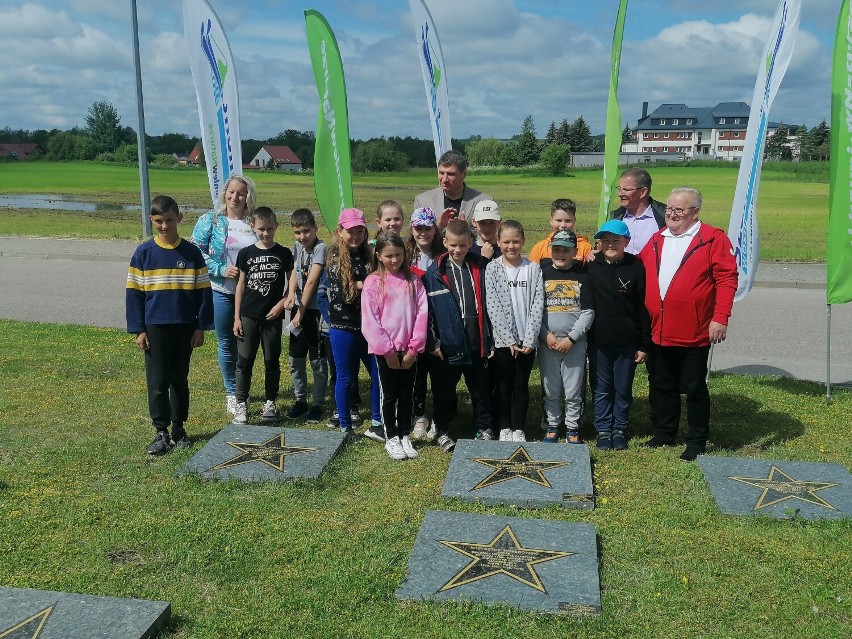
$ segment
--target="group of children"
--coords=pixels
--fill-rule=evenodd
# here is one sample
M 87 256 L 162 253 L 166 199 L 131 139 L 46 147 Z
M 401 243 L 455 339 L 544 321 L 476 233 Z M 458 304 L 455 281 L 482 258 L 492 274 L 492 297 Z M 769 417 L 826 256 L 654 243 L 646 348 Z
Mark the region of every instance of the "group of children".
M 635 365 L 644 360 L 650 343 L 642 265 L 625 251 L 630 235 L 624 222 L 610 219 L 595 236 L 597 251 L 586 238 L 575 234 L 576 206 L 569 199 L 557 199 L 551 207 L 551 233 L 524 258 L 525 231 L 518 221 L 501 219 L 497 204 L 489 199 L 477 203 L 471 223 L 454 218 L 441 230 L 432 209 L 414 210 L 405 239 L 403 206 L 390 199 L 377 207 L 378 234 L 370 241 L 364 213 L 354 208 L 342 210 L 329 247 L 318 238 L 315 216 L 306 208 L 295 211 L 290 220 L 295 239 L 293 252 L 274 241 L 278 223 L 272 210 L 261 206 L 250 215 L 257 242 L 239 251 L 234 332 L 239 339 L 235 423 L 246 423 L 252 372 L 258 349 L 262 349 L 265 372 L 263 419 L 276 419 L 285 311 L 289 311 L 289 359 L 296 400 L 286 417 L 320 421 L 330 372 L 336 411 L 328 425 L 340 429 L 350 443 L 360 442 L 358 372 L 363 363 L 370 378 L 371 421 L 363 435 L 383 442 L 390 458 L 401 460 L 419 456 L 411 440 L 432 439 L 447 453 L 456 446 L 450 430 L 458 408 L 457 383 L 464 377 L 473 412 L 472 429 L 455 428 L 454 435 L 526 442 L 530 375 L 538 357 L 543 393 L 543 442 L 557 442 L 563 428 L 567 443 L 579 443 L 588 356 L 598 449 L 625 449 Z M 176 235 L 180 215 L 174 200 L 160 196 L 150 214 L 158 236 L 140 246 L 132 260 L 127 285 L 128 330 L 138 334 L 137 345 L 145 350 L 150 414 L 158 433 L 147 451 L 156 455 L 188 442 L 183 426 L 188 409 L 187 371 L 192 348 L 203 344 L 203 332 L 212 326 L 209 281 L 198 249 Z M 427 387 L 431 384 L 433 422 L 426 417 Z M 307 362 L 313 371 L 312 399 L 308 402 Z

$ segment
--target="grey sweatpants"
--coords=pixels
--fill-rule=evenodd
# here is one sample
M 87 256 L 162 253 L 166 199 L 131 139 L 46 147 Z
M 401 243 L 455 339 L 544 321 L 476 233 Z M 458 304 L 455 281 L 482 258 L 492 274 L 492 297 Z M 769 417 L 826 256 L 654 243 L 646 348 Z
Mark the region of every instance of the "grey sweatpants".
M 582 393 L 585 373 L 586 339 L 581 339 L 566 353 L 559 353 L 548 348 L 546 343 L 540 342 L 538 351 L 540 370 L 544 395 L 545 414 L 548 427 L 554 429 L 559 427 L 563 412 L 562 398 L 564 394 L 564 422 L 567 430 L 579 430 L 583 403 Z

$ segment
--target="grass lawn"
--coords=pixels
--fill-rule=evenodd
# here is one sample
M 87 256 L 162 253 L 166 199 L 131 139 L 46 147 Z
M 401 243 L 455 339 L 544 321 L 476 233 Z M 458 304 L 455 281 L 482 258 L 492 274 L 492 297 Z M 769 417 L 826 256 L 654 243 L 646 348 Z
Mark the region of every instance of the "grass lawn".
M 191 449 L 148 460 L 142 452 L 153 434 L 147 419 L 142 359 L 129 336 L 117 330 L 0 321 L 0 585 L 172 601 L 174 618 L 164 637 L 188 638 L 397 637 L 502 639 L 506 637 L 577 638 L 834 638 L 850 636 L 852 590 L 852 520 L 815 522 L 722 516 L 717 509 L 696 464 L 678 462 L 679 449 L 651 450 L 637 446 L 647 437 L 644 377 L 637 378 L 632 448 L 624 453 L 592 451 L 597 507 L 594 511 L 528 510 L 444 501 L 438 497 L 450 457 L 432 447 L 423 448 L 421 460 L 394 463 L 374 442 L 343 450 L 318 481 L 257 485 L 175 478 L 175 470 L 226 423 L 213 337 L 193 358 L 190 434 L 198 439 Z M 473 604 L 397 603 L 393 593 L 404 578 L 406 559 L 428 508 L 593 523 L 599 536 L 603 613 L 599 619 L 559 618 Z M 836 390 L 833 403 L 825 407 L 822 386 L 770 377 L 719 376 L 712 379 L 714 454 L 850 463 L 852 439 L 848 428 L 852 391 Z M 539 419 L 536 382 L 528 424 Z M 293 397 L 286 375 L 281 400 Z
M 761 242 L 761 259 L 785 261 L 825 261 L 828 200 L 828 184 L 819 173 L 808 173 L 809 164 L 797 165 L 767 165 L 763 173 L 758 206 L 758 220 Z M 595 233 L 601 174 L 599 170 L 578 170 L 566 177 L 546 177 L 523 174 L 471 174 L 468 184 L 491 195 L 499 203 L 504 219 L 516 218 L 526 226 L 529 247 L 548 232 L 549 203 L 558 197 L 570 197 L 578 203 L 578 232 L 588 235 Z M 91 201 L 131 204 L 139 203 L 139 181 L 137 168 L 86 162 L 6 162 L 0 168 L 0 193 L 40 193 L 80 195 Z M 141 239 L 140 213 L 78 213 L 27 209 L 13 210 L 0 208 L 0 234 L 98 238 Z M 653 166 L 654 196 L 662 200 L 673 187 L 687 185 L 696 187 L 705 195 L 701 219 L 727 230 L 737 175 L 737 166 Z M 403 174 L 357 174 L 353 179 L 356 205 L 371 219 L 378 203 L 389 198 L 400 200 L 409 214 L 415 195 L 437 184 L 434 171 L 418 170 Z M 312 176 L 267 172 L 251 173 L 258 185 L 259 203 L 284 211 L 305 207 L 317 209 Z M 209 207 L 209 191 L 204 170 L 169 170 L 153 168 L 149 171 L 151 194 L 166 193 L 175 197 L 182 206 Z M 188 215 L 187 228 L 197 216 Z

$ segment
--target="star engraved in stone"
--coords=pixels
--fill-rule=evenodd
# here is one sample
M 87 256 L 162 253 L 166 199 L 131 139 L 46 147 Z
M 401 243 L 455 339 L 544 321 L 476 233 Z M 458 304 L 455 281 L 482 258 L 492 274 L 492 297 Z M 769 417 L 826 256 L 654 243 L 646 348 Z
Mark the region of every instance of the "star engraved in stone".
M 45 625 L 55 605 L 55 604 L 43 610 L 42 610 L 12 627 L 0 632 L 0 639 L 37 639 Z
M 277 470 L 283 472 L 286 457 L 290 455 L 313 452 L 319 449 L 315 448 L 299 447 L 285 445 L 285 434 L 283 432 L 266 441 L 258 443 L 234 442 L 225 442 L 229 445 L 241 451 L 240 454 L 213 467 L 209 471 L 218 470 L 252 462 L 260 462 Z
M 547 592 L 533 566 L 540 563 L 571 556 L 575 553 L 542 549 L 528 548 L 521 546 L 513 530 L 508 524 L 489 544 L 481 544 L 456 541 L 438 540 L 441 544 L 470 558 L 472 561 L 436 592 L 442 592 L 466 584 L 475 582 L 497 574 L 503 574 L 543 593 Z
M 798 499 L 811 504 L 824 507 L 833 510 L 837 510 L 815 492 L 840 485 L 835 483 L 795 480 L 772 464 L 768 478 L 740 477 L 728 477 L 729 479 L 753 486 L 763 490 L 754 509 L 755 511 L 790 499 Z
M 553 487 L 544 476 L 543 472 L 567 465 L 572 462 L 562 461 L 555 461 L 533 460 L 522 445 L 510 456 L 506 459 L 480 458 L 471 458 L 471 460 L 495 469 L 493 472 L 473 487 L 471 491 L 483 488 L 516 478 L 523 479 L 549 489 Z

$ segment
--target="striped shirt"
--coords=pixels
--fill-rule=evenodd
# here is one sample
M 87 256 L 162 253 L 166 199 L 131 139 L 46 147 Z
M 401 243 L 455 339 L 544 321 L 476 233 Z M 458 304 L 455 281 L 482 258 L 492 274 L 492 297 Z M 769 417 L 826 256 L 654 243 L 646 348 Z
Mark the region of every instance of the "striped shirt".
M 154 238 L 143 243 L 136 249 L 129 266 L 126 285 L 126 315 L 128 332 L 137 333 L 145 331 L 145 325 L 166 324 L 192 324 L 199 328 L 207 330 L 213 327 L 212 296 L 207 268 L 202 254 L 196 246 L 179 238 L 174 244 L 167 245 Z

